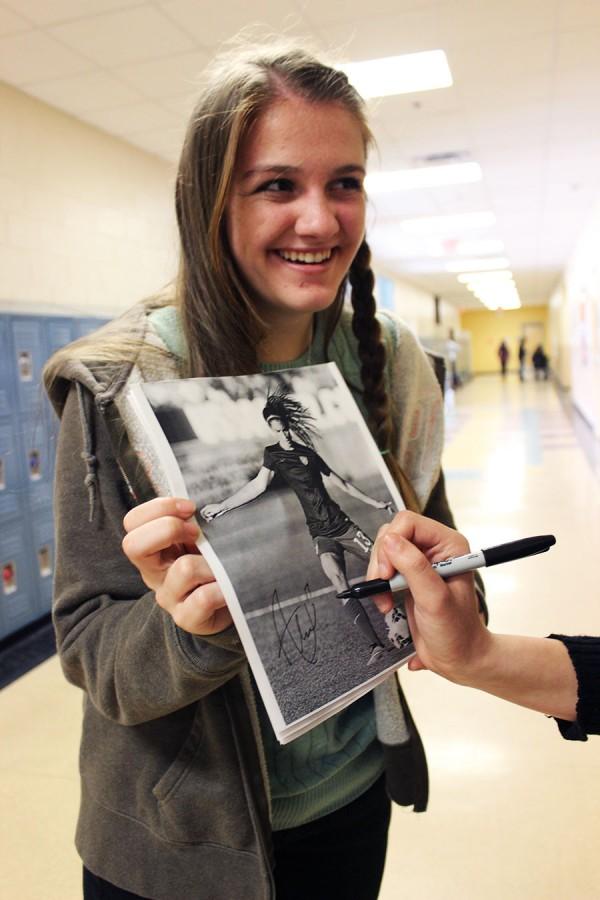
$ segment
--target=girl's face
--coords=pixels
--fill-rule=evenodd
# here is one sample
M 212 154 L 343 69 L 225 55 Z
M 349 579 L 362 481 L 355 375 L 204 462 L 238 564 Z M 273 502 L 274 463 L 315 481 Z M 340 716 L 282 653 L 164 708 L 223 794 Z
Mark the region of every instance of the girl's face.
M 227 232 L 230 246 L 238 266 L 253 291 L 258 311 L 269 323 L 288 321 L 294 315 L 301 320 L 332 303 L 363 238 L 365 218 L 365 197 L 363 187 L 365 172 L 365 149 L 360 125 L 346 109 L 337 103 L 312 103 L 292 95 L 276 101 L 262 113 L 241 145 L 226 211 Z

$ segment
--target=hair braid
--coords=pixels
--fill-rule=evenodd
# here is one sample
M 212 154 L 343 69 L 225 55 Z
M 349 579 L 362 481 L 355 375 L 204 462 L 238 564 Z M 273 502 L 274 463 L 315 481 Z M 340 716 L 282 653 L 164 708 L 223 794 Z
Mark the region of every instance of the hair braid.
M 412 486 L 392 452 L 396 442 L 396 427 L 392 417 L 389 399 L 385 384 L 386 349 L 382 339 L 381 326 L 376 317 L 376 304 L 373 292 L 374 276 L 370 266 L 371 254 L 368 244 L 364 239 L 350 267 L 349 276 L 353 314 L 352 327 L 358 342 L 358 351 L 361 364 L 361 377 L 370 426 L 379 449 L 385 451 L 384 460 L 401 493 L 407 508 L 420 512 L 420 504 Z
M 373 294 L 374 276 L 370 266 L 371 254 L 368 245 L 364 239 L 353 261 L 349 273 L 353 311 L 352 328 L 358 342 L 358 351 L 361 364 L 361 377 L 370 426 L 380 450 L 391 449 L 392 425 L 389 410 L 389 402 L 385 386 L 384 377 L 386 358 L 386 351 L 382 338 L 380 324 L 376 317 L 376 302 Z

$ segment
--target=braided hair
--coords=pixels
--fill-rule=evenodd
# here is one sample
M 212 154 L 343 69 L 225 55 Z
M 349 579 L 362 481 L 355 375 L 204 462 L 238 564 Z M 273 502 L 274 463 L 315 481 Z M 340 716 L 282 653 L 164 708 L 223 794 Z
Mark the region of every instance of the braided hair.
M 348 276 L 351 288 L 351 301 L 353 309 L 352 329 L 358 343 L 358 351 L 361 364 L 361 377 L 364 401 L 367 408 L 369 426 L 389 470 L 400 490 L 407 508 L 420 512 L 420 505 L 414 490 L 395 457 L 393 450 L 397 443 L 397 426 L 392 417 L 391 406 L 385 383 L 386 353 L 381 327 L 376 315 L 376 304 L 374 296 L 374 277 L 371 267 L 371 253 L 367 242 L 363 240 L 351 265 Z

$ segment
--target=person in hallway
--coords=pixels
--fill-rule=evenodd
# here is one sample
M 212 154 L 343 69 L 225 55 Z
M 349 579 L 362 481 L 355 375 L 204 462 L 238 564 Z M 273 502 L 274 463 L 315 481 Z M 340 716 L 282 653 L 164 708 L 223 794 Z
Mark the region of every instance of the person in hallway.
M 410 512 L 402 512 L 380 529 L 369 568 L 369 577 L 390 578 L 397 570 L 407 578 L 410 593 L 405 594 L 405 606 L 416 651 L 408 666 L 413 671 L 428 669 L 458 684 L 473 687 L 555 718 L 563 738 L 574 740 L 587 740 L 587 734 L 600 734 L 600 637 L 553 634 L 546 638 L 492 633 L 484 625 L 480 618 L 471 573 L 444 581 L 428 563 L 468 553 L 469 545 L 463 535 L 437 522 Z M 375 601 L 384 614 L 392 607 L 391 595 L 383 595 Z
M 450 328 L 448 339 L 446 342 L 446 356 L 448 361 L 449 367 L 450 384 L 453 389 L 457 388 L 462 384 L 458 373 L 457 364 L 459 345 L 455 338 L 454 330 Z
M 334 472 L 315 450 L 313 441 L 318 434 L 309 411 L 284 388 L 280 387 L 267 396 L 263 417 L 278 439 L 276 443 L 265 448 L 262 467 L 253 479 L 223 501 L 205 506 L 200 511 L 201 516 L 209 522 L 257 499 L 266 491 L 277 473 L 296 495 L 303 509 L 310 534 L 323 571 L 337 594 L 348 589 L 344 557 L 346 553 L 354 554 L 368 563 L 374 542 L 340 507 L 330 496 L 323 480 L 370 506 L 392 512 L 392 502 L 380 501 L 368 496 L 354 485 Z M 373 628 L 366 612 L 359 599 L 347 598 L 341 601 L 345 613 L 364 636 L 369 646 L 368 666 L 374 664 L 384 653 L 385 648 Z
M 501 373 L 503 377 L 507 375 L 507 366 L 510 353 L 508 346 L 505 340 L 502 340 L 498 348 L 498 355 L 500 363 L 501 369 Z
M 534 369 L 534 374 L 535 380 L 547 380 L 549 372 L 549 360 L 547 355 L 544 350 L 542 345 L 539 344 L 532 355 L 532 362 Z
M 260 707 L 246 657 L 221 590 L 206 559 L 197 551 L 193 503 L 175 497 L 156 497 L 143 468 L 143 442 L 129 415 L 126 387 L 131 380 L 248 374 L 336 361 L 407 504 L 452 526 L 442 470 L 443 396 L 430 363 L 410 329 L 395 316 L 376 309 L 370 252 L 365 233 L 365 169 L 371 138 L 363 102 L 344 74 L 297 48 L 272 43 L 265 48 L 240 48 L 215 60 L 189 123 L 175 183 L 175 204 L 180 237 L 180 268 L 174 284 L 98 332 L 55 354 L 45 370 L 46 386 L 61 420 L 56 467 L 55 508 L 56 535 L 54 619 L 59 656 L 66 677 L 86 694 L 81 751 L 81 803 L 76 842 L 84 867 L 84 897 L 216 900 L 376 900 L 385 860 L 391 800 L 421 812 L 427 805 L 427 763 L 416 726 L 395 678 L 391 678 L 304 736 L 280 747 Z M 238 540 L 235 515 L 227 519 L 231 542 Z
M 519 371 L 519 377 L 520 381 L 525 381 L 525 371 L 527 354 L 526 349 L 526 338 L 522 336 L 519 340 L 518 349 Z

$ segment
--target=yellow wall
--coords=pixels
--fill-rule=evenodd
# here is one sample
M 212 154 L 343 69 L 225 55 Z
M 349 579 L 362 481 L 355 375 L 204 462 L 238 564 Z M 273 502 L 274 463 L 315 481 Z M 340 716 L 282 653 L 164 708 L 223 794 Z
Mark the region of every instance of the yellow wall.
M 477 374 L 500 371 L 497 350 L 502 339 L 506 340 L 510 349 L 509 369 L 517 370 L 518 366 L 518 340 L 522 336 L 524 328 L 529 325 L 540 324 L 544 329 L 545 348 L 547 351 L 547 307 L 535 306 L 506 311 L 470 310 L 461 312 L 461 329 L 471 335 L 472 356 L 471 361 L 473 374 Z M 534 351 L 534 346 L 528 345 L 527 350 L 529 355 Z

